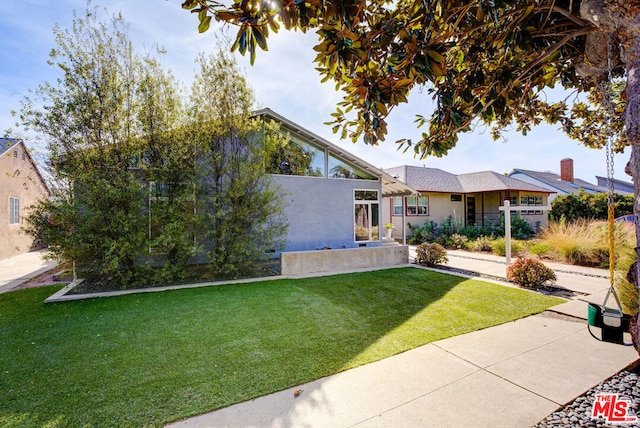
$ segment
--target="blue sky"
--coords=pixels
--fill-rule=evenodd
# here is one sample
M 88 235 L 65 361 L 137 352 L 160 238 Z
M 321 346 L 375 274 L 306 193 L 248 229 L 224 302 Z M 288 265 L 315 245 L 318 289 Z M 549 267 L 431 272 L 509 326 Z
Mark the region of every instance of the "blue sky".
M 489 170 L 504 173 L 516 168 L 559 173 L 560 160 L 567 157 L 573 158 L 575 176 L 595 184 L 595 175 L 606 176 L 605 152 L 589 149 L 568 138 L 555 127 L 545 125 L 537 127 L 525 137 L 513 132 L 506 133 L 506 141 L 493 141 L 488 131 L 481 129 L 461 137 L 456 147 L 444 158 L 415 159 L 411 154 L 397 151 L 395 141 L 402 138 L 418 139 L 421 132 L 412 124 L 416 113 L 427 115 L 432 111 L 429 97 L 424 93 L 415 92 L 410 96 L 409 103 L 394 110 L 388 121 L 389 134 L 386 141 L 377 146 L 367 146 L 361 142 L 341 141 L 324 122 L 328 122 L 336 104 L 342 98 L 331 83 L 322 84 L 312 62 L 315 55 L 312 47 L 317 38 L 314 33 L 287 32 L 283 30 L 269 38 L 269 52 L 259 51 L 254 67 L 250 66 L 247 57 L 236 56 L 256 94 L 257 107 L 267 107 L 375 165 L 384 168 L 405 164 L 439 168 L 456 174 Z M 83 12 L 87 4 L 84 0 L 3 0 L 0 4 L 0 74 L 0 132 L 11 128 L 28 141 L 33 137 L 17 128 L 9 111 L 19 108 L 20 100 L 39 84 L 57 79 L 57 71 L 47 64 L 48 54 L 55 45 L 52 30 L 56 22 L 64 28 L 70 27 L 74 11 Z M 137 49 L 148 50 L 156 43 L 168 51 L 160 60 L 186 85 L 190 85 L 195 68 L 194 60 L 199 52 L 210 52 L 215 49 L 214 26 L 207 34 L 197 34 L 197 19 L 181 8 L 181 0 L 132 0 L 124 1 L 94 0 L 92 4 L 104 7 L 111 13 L 121 12 L 130 25 L 130 36 Z M 627 153 L 615 156 L 615 178 L 631 181 L 622 171 L 629 157 Z

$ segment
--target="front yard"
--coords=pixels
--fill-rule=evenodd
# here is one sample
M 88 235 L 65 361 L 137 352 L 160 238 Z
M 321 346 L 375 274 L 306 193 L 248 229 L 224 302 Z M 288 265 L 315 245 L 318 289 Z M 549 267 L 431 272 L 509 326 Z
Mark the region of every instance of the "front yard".
M 560 303 L 560 299 L 522 290 L 415 268 L 405 268 L 305 279 L 269 281 L 45 305 L 42 301 L 60 287 L 56 286 L 22 290 L 0 295 L 0 425 L 9 427 L 118 426 L 153 426 L 212 410 L 286 388 L 399 353 L 433 341 L 521 318 Z

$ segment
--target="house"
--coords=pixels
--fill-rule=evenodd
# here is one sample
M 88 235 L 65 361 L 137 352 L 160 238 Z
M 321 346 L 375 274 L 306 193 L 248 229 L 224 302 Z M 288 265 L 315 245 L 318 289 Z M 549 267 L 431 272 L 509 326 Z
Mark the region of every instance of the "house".
M 4 259 L 27 252 L 34 247 L 34 240 L 21 230 L 24 225 L 26 209 L 40 200 L 49 196 L 51 192 L 22 140 L 10 138 L 0 138 L 0 225 L 0 259 Z
M 274 258 L 280 256 L 282 274 L 296 274 L 339 269 L 377 267 L 408 263 L 408 248 L 395 245 L 385 246 L 380 232 L 382 198 L 416 194 L 415 190 L 368 163 L 269 109 L 263 109 L 253 113 L 260 120 L 277 122 L 281 133 L 289 137 L 286 145 L 277 148 L 269 160 L 260 159 L 260 164 L 280 193 L 288 225 L 284 248 L 278 253 L 275 249 L 268 255 Z M 180 202 L 187 214 L 196 214 L 195 194 L 178 196 L 170 203 L 167 191 L 173 186 L 155 181 L 133 166 L 129 166 L 135 173 L 136 179 L 148 184 L 149 193 L 141 211 L 148 219 L 150 240 L 165 227 L 161 216 L 163 204 Z M 168 253 L 162 247 L 149 247 L 148 253 L 141 253 L 136 261 L 150 262 L 155 265 L 164 264 Z M 193 239 L 202 250 L 191 256 L 190 264 L 205 261 L 208 242 L 194 234 Z M 131 160 L 133 165 L 144 162 L 148 155 L 143 153 Z M 239 143 L 234 149 L 240 150 L 247 140 L 233 140 Z M 203 176 L 198 179 L 206 183 L 208 171 L 203 167 Z M 79 193 L 84 186 L 76 184 L 74 190 Z M 207 159 L 203 157 L 195 162 L 206 163 Z M 181 182 L 172 187 L 179 191 Z
M 612 180 L 613 188 L 614 192 L 622 195 L 629 194 L 634 194 L 634 187 L 633 183 L 624 181 L 622 180 L 614 179 Z M 608 180 L 606 177 L 596 176 L 598 186 L 608 188 Z
M 574 177 L 574 161 L 568 157 L 560 161 L 560 175 L 550 172 L 543 172 L 518 169 L 514 169 L 508 176 L 550 190 L 556 194 L 550 197 L 550 203 L 556 195 L 576 194 L 581 190 L 591 194 L 606 193 L 608 190 L 605 179 L 603 184 L 599 179 L 597 185 L 585 181 Z M 631 186 L 631 192 L 626 192 L 618 185 L 619 188 L 618 193 L 633 193 L 633 186 L 629 183 L 625 183 Z
M 383 222 L 394 224 L 394 236 L 398 236 L 404 224 L 423 225 L 427 220 L 440 224 L 450 217 L 464 226 L 475 225 L 485 225 L 498 222 L 501 214 L 499 208 L 506 199 L 513 205 L 529 205 L 532 209 L 519 212 L 533 227 L 547 225 L 548 217 L 547 213 L 538 208 L 547 205 L 549 196 L 553 192 L 538 186 L 490 171 L 472 173 L 457 175 L 438 169 L 405 165 L 384 170 L 390 175 L 418 190 L 418 195 L 388 197 L 383 210 Z
M 383 238 L 381 231 L 381 210 L 383 198 L 401 197 L 418 193 L 413 188 L 383 171 L 269 109 L 263 109 L 254 113 L 264 119 L 279 122 L 281 131 L 291 136 L 288 148 L 271 164 L 276 165 L 268 171 L 275 182 L 283 189 L 285 212 L 289 225 L 285 252 L 325 249 L 344 249 L 382 246 Z

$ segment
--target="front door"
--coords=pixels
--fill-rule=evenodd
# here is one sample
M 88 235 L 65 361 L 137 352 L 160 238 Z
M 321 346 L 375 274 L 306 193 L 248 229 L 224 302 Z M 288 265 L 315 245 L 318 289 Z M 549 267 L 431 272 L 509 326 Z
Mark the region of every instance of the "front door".
M 475 197 L 467 197 L 466 200 L 466 212 L 467 210 L 466 221 L 467 225 L 472 226 L 476 224 L 476 214 Z

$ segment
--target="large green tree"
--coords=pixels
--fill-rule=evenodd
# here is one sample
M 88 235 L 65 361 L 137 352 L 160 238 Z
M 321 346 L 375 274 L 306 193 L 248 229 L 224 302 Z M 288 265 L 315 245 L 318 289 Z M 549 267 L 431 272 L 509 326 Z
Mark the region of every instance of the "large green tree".
M 70 29 L 54 28 L 56 47 L 51 51 L 49 63 L 60 71 L 58 80 L 40 85 L 24 103 L 20 113 L 21 124 L 44 139 L 52 161 L 50 173 L 55 182 L 53 198 L 40 203 L 28 218 L 35 231 L 49 243 L 51 253 L 61 260 L 74 261 L 83 269 L 83 275 L 96 276 L 126 285 L 136 280 L 136 256 L 144 245 L 148 227 L 139 211 L 145 200 L 145 190 L 130 167 L 137 133 L 136 112 L 140 104 L 139 85 L 146 60 L 135 55 L 127 34 L 127 25 L 119 14 L 104 22 L 98 19 L 97 10 L 93 9 L 80 16 L 76 15 Z
M 286 143 L 286 138 L 279 133 L 278 127 L 253 116 L 254 96 L 232 55 L 222 49 L 214 56 L 200 56 L 197 61 L 199 69 L 192 86 L 189 133 L 196 146 L 199 193 L 202 197 L 202 235 L 206 240 L 207 254 L 211 267 L 217 275 L 234 277 L 257 269 L 256 261 L 266 258 L 269 252 L 282 251 L 287 225 L 280 196 L 281 191 L 265 173 L 272 153 Z
M 188 99 L 173 76 L 162 68 L 156 56 L 136 54 L 128 35 L 128 25 L 119 14 L 103 22 L 97 8 L 74 18 L 72 29 L 54 28 L 56 48 L 51 51 L 50 64 L 61 70 L 57 81 L 42 84 L 25 100 L 20 113 L 20 124 L 43 138 L 51 158 L 50 174 L 54 181 L 54 196 L 41 202 L 30 212 L 28 232 L 48 242 L 51 255 L 59 260 L 76 262 L 78 276 L 109 286 L 130 287 L 185 280 L 187 265 L 210 258 L 209 279 L 244 275 L 272 250 L 280 250 L 286 226 L 281 217 L 280 194 L 265 176 L 266 158 L 277 146 L 285 143 L 275 127 L 250 117 L 254 95 L 226 50 L 215 57 L 198 59 L 202 70 L 195 80 L 192 99 Z
M 200 31 L 207 31 L 212 19 L 238 25 L 235 47 L 242 53 L 249 52 L 253 62 L 257 48 L 267 50 L 267 36 L 282 27 L 295 30 L 316 29 L 319 36 L 315 61 L 321 74 L 344 93 L 344 99 L 336 109 L 334 129 L 355 140 L 362 137 L 365 143 L 374 144 L 385 138 L 387 118 L 395 106 L 405 102 L 411 89 L 422 86 L 435 100 L 435 110 L 418 117 L 418 125 L 426 128 L 419 141 L 402 141 L 404 146 L 413 150 L 417 156 L 442 156 L 457 143 L 458 133 L 470 131 L 477 122 L 489 126 L 497 137 L 505 127 L 514 125 L 524 133 L 541 121 L 560 122 L 569 135 L 583 139 L 590 146 L 601 146 L 603 138 L 594 138 L 590 121 L 600 110 L 578 105 L 573 109 L 565 102 L 549 102 L 544 90 L 559 85 L 565 89 L 590 94 L 590 100 L 608 108 L 600 117 L 606 122 L 596 129 L 602 135 L 624 129 L 617 142 L 619 146 L 631 145 L 631 157 L 627 170 L 634 178 L 636 199 L 634 213 L 640 214 L 640 95 L 640 0 L 402 0 L 391 2 L 384 0 L 306 0 L 248 0 L 227 4 L 214 0 L 185 0 L 182 7 L 198 14 Z M 614 83 L 620 88 L 618 103 L 611 103 Z M 640 248 L 640 222 L 635 228 Z

